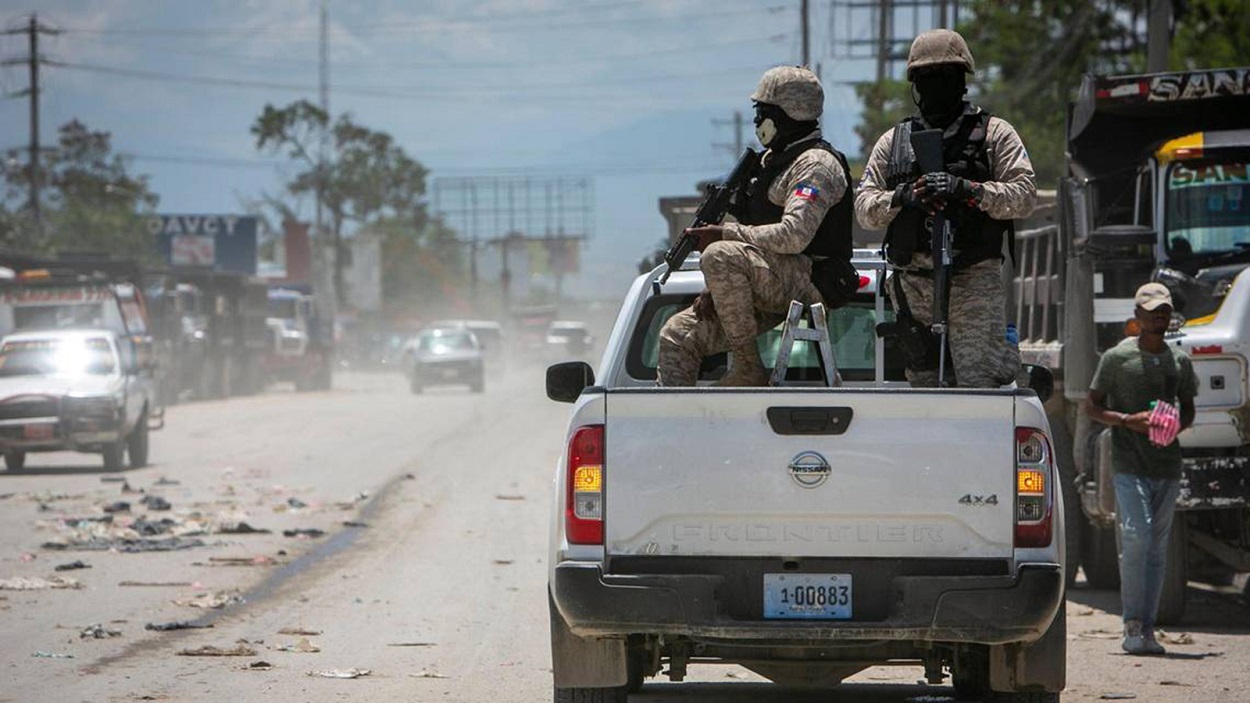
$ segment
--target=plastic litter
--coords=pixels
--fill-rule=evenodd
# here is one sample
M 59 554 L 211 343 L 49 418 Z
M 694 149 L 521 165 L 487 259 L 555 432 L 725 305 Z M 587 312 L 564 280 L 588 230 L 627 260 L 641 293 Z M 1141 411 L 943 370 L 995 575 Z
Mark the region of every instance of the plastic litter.
M 153 485 L 162 486 L 176 486 L 181 485 L 180 481 L 170 479 L 166 477 L 162 476 Z
M 106 639 L 116 637 L 120 637 L 122 633 L 117 630 L 108 629 L 102 624 L 97 623 L 84 628 L 80 633 L 80 639 Z
M 191 582 L 145 582 L 126 580 L 118 583 L 118 587 L 193 587 L 198 585 Z
M 222 648 L 211 645 L 206 645 L 192 649 L 185 649 L 177 651 L 176 654 L 180 656 L 254 656 L 257 654 L 256 650 L 244 643 L 240 643 L 230 648 Z
M 170 631 L 192 629 L 203 629 L 212 628 L 213 624 L 202 624 L 189 621 L 176 621 L 167 623 L 149 623 L 145 625 L 145 630 L 156 631 Z
M 1138 698 L 1135 693 L 1127 692 L 1113 692 L 1111 693 L 1104 693 L 1098 697 L 1102 700 L 1130 700 Z
M 409 674 L 409 677 L 416 678 L 439 679 L 448 679 L 451 677 L 432 671 L 425 670 Z
M 106 514 L 111 514 L 123 512 L 130 512 L 131 504 L 125 501 L 117 501 L 101 507 Z
M 62 659 L 71 659 L 75 657 L 71 654 L 53 653 L 40 650 L 33 653 L 31 656 L 37 658 Z
M 1194 639 L 1192 635 L 1188 633 L 1173 634 L 1158 630 L 1157 633 L 1159 639 L 1167 643 L 1177 645 L 1190 645 L 1194 644 Z
M 243 670 L 254 671 L 268 671 L 274 668 L 272 664 L 266 661 L 258 660 L 247 665 Z
M 342 525 L 346 527 L 359 528 L 367 528 L 370 526 L 366 523 L 361 521 L 350 520 L 342 522 Z
M 82 569 L 88 569 L 93 567 L 80 560 L 58 565 L 54 567 L 55 571 L 59 572 Z
M 41 545 L 43 549 L 62 551 L 109 551 L 113 550 L 124 553 L 159 552 L 176 551 L 205 546 L 204 540 L 180 537 L 172 537 L 160 539 L 140 538 L 125 538 L 113 539 L 94 537 L 86 540 L 62 542 L 46 542 Z
M 388 643 L 387 646 L 392 647 L 430 647 L 437 646 L 436 643 L 430 642 L 402 642 L 398 643 Z
M 297 509 L 307 508 L 308 504 L 301 500 L 295 497 L 290 497 L 287 501 L 287 505 L 292 508 Z
M 277 647 L 277 651 L 297 653 L 319 653 L 322 649 L 305 638 L 301 638 L 298 642 L 293 645 L 284 645 Z
M 149 510 L 156 511 L 169 511 L 173 506 L 165 499 L 161 497 L 152 495 L 146 495 L 140 502 L 146 506 Z
M 318 538 L 325 535 L 325 531 L 317 528 L 299 528 L 295 529 L 283 530 L 283 535 L 287 537 Z
M 54 577 L 50 579 L 46 579 L 39 577 L 16 577 L 7 579 L 0 579 L 0 590 L 24 591 L 29 590 L 64 589 L 80 589 L 85 586 L 78 580 L 64 577 Z
M 345 670 L 335 669 L 312 671 L 308 672 L 308 676 L 318 676 L 326 678 L 345 679 L 353 679 L 369 675 L 372 670 L 364 669 L 353 668 Z
M 189 598 L 176 599 L 172 601 L 175 605 L 205 609 L 221 609 L 228 605 L 243 604 L 245 599 L 235 593 L 218 592 L 216 593 L 202 593 Z
M 253 527 L 246 522 L 223 522 L 218 524 L 213 531 L 219 534 L 269 534 L 272 530 Z
M 301 628 L 293 628 L 289 627 L 278 630 L 278 634 L 284 635 L 301 636 L 319 636 L 324 633 L 320 630 L 313 630 Z

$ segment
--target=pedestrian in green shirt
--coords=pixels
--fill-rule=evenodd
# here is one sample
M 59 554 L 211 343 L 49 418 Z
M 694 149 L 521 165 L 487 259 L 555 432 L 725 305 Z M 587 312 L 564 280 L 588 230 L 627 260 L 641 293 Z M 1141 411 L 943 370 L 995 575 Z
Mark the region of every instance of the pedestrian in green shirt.
M 1166 571 L 1166 551 L 1178 494 L 1182 460 L 1181 447 L 1174 435 L 1193 424 L 1197 380 L 1187 353 L 1164 340 L 1174 311 L 1169 290 L 1158 282 L 1142 285 L 1135 294 L 1135 319 L 1140 328 L 1139 336 L 1128 338 L 1103 354 L 1091 385 L 1084 411 L 1093 419 L 1110 426 L 1117 516 L 1121 537 L 1121 594 L 1124 628 L 1123 649 L 1130 654 L 1162 654 L 1166 652 L 1154 637 L 1154 625 Z

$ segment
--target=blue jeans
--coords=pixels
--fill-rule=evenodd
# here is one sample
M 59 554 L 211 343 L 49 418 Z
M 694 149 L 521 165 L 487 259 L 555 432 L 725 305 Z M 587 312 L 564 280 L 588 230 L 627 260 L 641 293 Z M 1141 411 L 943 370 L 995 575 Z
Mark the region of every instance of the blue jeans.
M 1166 571 L 1167 548 L 1180 482 L 1174 479 L 1156 479 L 1118 472 L 1114 478 L 1119 532 L 1121 547 L 1120 566 L 1123 621 L 1139 620 L 1146 632 L 1154 625 Z

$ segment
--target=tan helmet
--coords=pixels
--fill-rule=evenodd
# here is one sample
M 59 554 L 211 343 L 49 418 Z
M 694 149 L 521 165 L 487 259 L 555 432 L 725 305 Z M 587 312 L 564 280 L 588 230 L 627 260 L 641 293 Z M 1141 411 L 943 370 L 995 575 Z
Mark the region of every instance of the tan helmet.
M 757 88 L 749 98 L 754 101 L 778 106 L 791 118 L 798 121 L 808 121 L 818 119 L 823 112 L 824 94 L 820 81 L 812 71 L 804 67 L 792 66 L 778 66 L 766 71 L 761 78 Z
M 975 66 L 973 58 L 963 37 L 956 32 L 948 29 L 934 29 L 923 32 L 916 37 L 911 46 L 906 67 L 907 80 L 914 80 L 914 70 L 919 67 L 942 64 L 958 64 L 963 66 L 967 73 L 975 73 Z

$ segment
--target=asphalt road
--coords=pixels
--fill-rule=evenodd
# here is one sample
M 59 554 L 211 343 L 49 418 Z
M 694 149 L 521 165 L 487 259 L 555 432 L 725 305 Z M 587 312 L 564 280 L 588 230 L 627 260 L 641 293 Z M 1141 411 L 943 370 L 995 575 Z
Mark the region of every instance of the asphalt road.
M 36 455 L 22 474 L 0 473 L 0 581 L 17 577 L 77 579 L 82 588 L 0 591 L 0 701 L 487 701 L 551 700 L 545 585 L 545 563 L 550 475 L 561 446 L 568 407 L 545 400 L 541 368 L 531 367 L 494 380 L 481 396 L 450 387 L 412 396 L 398 375 L 343 374 L 331 392 L 300 394 L 279 390 L 251 398 L 177 406 L 168 413 L 168 427 L 153 436 L 152 467 L 106 475 L 94 456 Z M 1166 658 L 1133 658 L 1118 653 L 1118 595 L 1079 586 L 1069 593 L 1069 701 L 1116 699 L 1177 702 L 1250 701 L 1250 610 L 1234 595 L 1192 584 L 1190 612 Z M 686 683 L 649 682 L 631 703 L 809 701 L 892 703 L 954 700 L 951 687 L 919 684 L 920 667 L 871 668 L 831 691 L 782 690 L 735 666 L 693 665 Z M 94 534 L 114 540 L 139 518 L 205 544 L 170 552 L 73 551 L 54 548 Z M 144 625 L 188 621 L 211 628 L 155 632 Z M 132 508 L 102 524 L 102 506 L 126 500 Z M 314 672 L 369 670 L 356 679 L 326 679 Z M 167 499 L 172 509 L 158 512 L 139 502 L 148 495 Z M 238 656 L 187 656 L 203 647 L 240 651 Z M 95 623 L 121 634 L 99 639 L 81 633 Z M 322 537 L 286 537 L 283 530 L 324 530 Z M 58 572 L 54 567 L 78 560 L 92 568 Z M 269 533 L 234 534 L 240 522 Z M 195 608 L 216 599 L 222 608 Z

